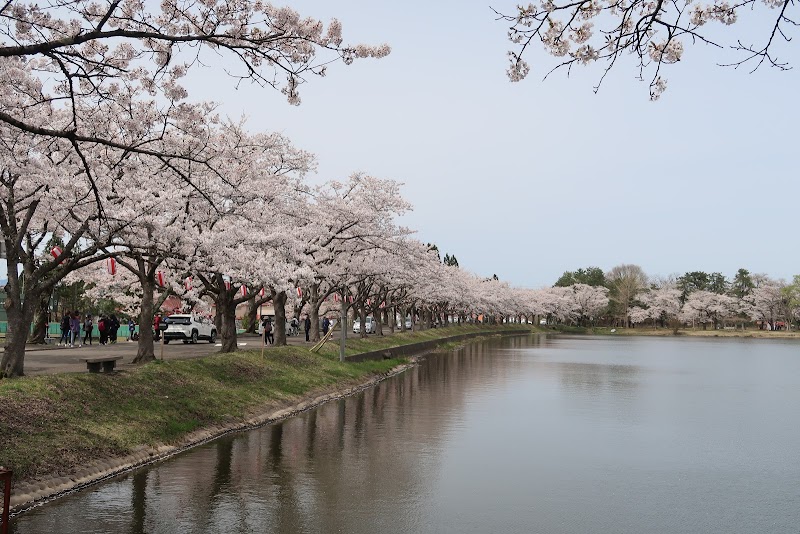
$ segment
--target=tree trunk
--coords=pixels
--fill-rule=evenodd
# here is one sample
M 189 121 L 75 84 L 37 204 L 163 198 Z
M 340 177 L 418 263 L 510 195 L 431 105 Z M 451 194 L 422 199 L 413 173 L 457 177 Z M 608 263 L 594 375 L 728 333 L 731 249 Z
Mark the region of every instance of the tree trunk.
M 221 345 L 220 353 L 227 353 L 234 352 L 238 349 L 237 340 L 236 318 L 235 315 L 236 307 L 234 301 L 235 290 L 229 290 L 223 289 L 219 291 L 216 301 L 218 318 L 220 318 L 220 327 Z
M 363 305 L 359 305 L 358 309 L 360 321 L 360 336 L 363 340 L 367 337 L 366 326 L 366 309 Z
M 310 340 L 315 343 L 320 341 L 319 309 L 321 306 L 322 302 L 319 298 L 318 284 L 313 284 L 310 288 L 310 297 L 309 306 L 310 310 L 309 315 L 311 321 Z
M 47 336 L 49 325 L 49 311 L 50 293 L 45 291 L 39 299 L 39 305 L 34 312 L 33 323 L 34 327 L 28 338 L 28 344 L 44 344 Z
M 246 316 L 248 324 L 246 331 L 248 333 L 254 334 L 257 333 L 260 318 L 258 316 L 258 307 L 256 304 L 256 300 L 255 295 L 247 301 L 247 312 Z
M 140 305 L 139 326 L 139 339 L 137 345 L 137 354 L 133 361 L 134 364 L 143 364 L 155 360 L 154 347 L 153 325 L 154 309 L 155 308 L 153 294 L 155 287 L 154 281 L 145 276 L 140 276 L 140 282 L 142 286 L 143 294 Z
M 25 347 L 31 322 L 33 317 L 33 308 L 27 302 L 34 302 L 38 300 L 29 290 L 26 305 L 20 302 L 19 294 L 12 296 L 7 285 L 6 290 L 5 310 L 7 314 L 8 328 L 5 346 L 0 367 L 0 377 L 15 377 L 24 375 L 24 365 Z
M 378 335 L 383 336 L 383 329 L 382 310 L 378 308 L 377 313 L 373 313 L 373 321 L 377 320 L 377 326 L 375 330 L 377 336 Z
M 275 318 L 274 330 L 275 336 L 275 346 L 286 346 L 287 342 L 286 337 L 286 318 L 285 307 L 287 299 L 287 295 L 285 291 L 281 291 L 280 293 L 273 292 L 273 297 L 272 299 L 274 308 Z

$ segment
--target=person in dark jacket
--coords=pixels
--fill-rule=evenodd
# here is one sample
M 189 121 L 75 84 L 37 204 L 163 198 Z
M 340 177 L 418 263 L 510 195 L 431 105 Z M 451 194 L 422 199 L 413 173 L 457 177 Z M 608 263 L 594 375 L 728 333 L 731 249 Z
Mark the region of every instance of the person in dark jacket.
M 268 317 L 263 320 L 262 326 L 265 338 L 265 344 L 274 344 L 274 339 L 273 326 L 270 318 Z
M 327 335 L 328 332 L 330 327 L 330 321 L 327 316 L 323 318 L 322 325 L 323 335 Z
M 93 323 L 93 319 L 91 314 L 86 314 L 86 316 L 83 324 L 84 332 L 83 345 L 87 344 L 87 339 L 89 345 L 92 345 Z
M 306 342 L 310 342 L 310 339 L 311 320 L 309 315 L 306 315 L 306 317 L 304 323 L 305 337 Z
M 109 326 L 108 330 L 109 334 L 109 339 L 110 343 L 115 344 L 117 341 L 117 332 L 120 326 L 120 322 L 114 314 L 112 314 L 109 319 Z
M 63 346 L 67 346 L 69 342 L 70 332 L 71 334 L 70 316 L 70 312 L 66 312 L 63 317 L 60 324 L 61 333 L 61 337 L 58 344 L 60 347 L 63 343 Z

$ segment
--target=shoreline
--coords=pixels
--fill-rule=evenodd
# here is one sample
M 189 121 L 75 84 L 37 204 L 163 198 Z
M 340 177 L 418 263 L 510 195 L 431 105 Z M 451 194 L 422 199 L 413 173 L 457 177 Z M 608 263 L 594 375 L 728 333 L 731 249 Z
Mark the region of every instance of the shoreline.
M 564 334 L 579 334 L 605 336 L 638 336 L 661 337 L 689 337 L 759 339 L 795 339 L 800 340 L 800 331 L 789 331 L 743 330 L 681 329 L 675 334 L 671 328 L 654 328 L 646 326 L 637 328 L 585 327 L 549 327 L 545 332 Z
M 326 403 L 353 395 L 372 387 L 415 366 L 420 358 L 437 350 L 452 350 L 452 347 L 442 348 L 455 342 L 458 346 L 496 336 L 524 334 L 520 331 L 486 329 L 467 339 L 455 339 L 463 336 L 458 334 L 440 338 L 432 345 L 431 340 L 381 349 L 385 352 L 401 346 L 406 354 L 417 344 L 417 350 L 403 358 L 402 362 L 384 371 L 369 372 L 361 378 L 341 380 L 324 387 L 313 388 L 307 392 L 274 402 L 267 402 L 242 417 L 232 417 L 214 424 L 204 425 L 185 434 L 171 444 L 136 445 L 129 454 L 102 456 L 95 461 L 72 464 L 68 474 L 54 472 L 44 476 L 16 481 L 12 488 L 10 510 L 13 517 L 59 498 L 163 460 L 205 444 L 232 433 L 252 430 L 278 422 Z M 531 329 L 528 333 L 537 333 Z
M 336 387 L 329 391 L 274 410 L 255 415 L 243 421 L 233 421 L 227 424 L 213 425 L 191 433 L 177 444 L 154 447 L 141 446 L 141 450 L 127 456 L 114 458 L 105 458 L 84 466 L 71 477 L 59 477 L 19 484 L 12 491 L 10 505 L 11 517 L 15 516 L 64 496 L 161 461 L 203 445 L 229 434 L 254 430 L 286 419 L 317 407 L 328 402 L 351 396 L 372 387 L 415 366 L 417 360 L 425 354 L 421 354 L 410 359 L 408 363 L 396 366 L 384 374 L 374 376 L 365 382 L 348 387 Z

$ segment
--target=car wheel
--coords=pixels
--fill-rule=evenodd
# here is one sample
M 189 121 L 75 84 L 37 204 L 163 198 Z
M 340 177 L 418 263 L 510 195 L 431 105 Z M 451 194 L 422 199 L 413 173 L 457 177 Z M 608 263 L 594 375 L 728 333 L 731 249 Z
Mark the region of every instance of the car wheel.
M 189 340 L 183 340 L 184 345 L 185 344 L 188 344 L 189 342 Z
M 211 335 L 209 341 L 209 343 L 215 343 L 217 336 L 217 332 L 214 330 L 212 330 Z
M 169 344 L 169 340 L 165 338 L 163 341 L 164 344 Z
M 192 344 L 196 344 L 198 340 L 198 335 L 197 331 L 192 331 L 191 338 L 191 342 Z

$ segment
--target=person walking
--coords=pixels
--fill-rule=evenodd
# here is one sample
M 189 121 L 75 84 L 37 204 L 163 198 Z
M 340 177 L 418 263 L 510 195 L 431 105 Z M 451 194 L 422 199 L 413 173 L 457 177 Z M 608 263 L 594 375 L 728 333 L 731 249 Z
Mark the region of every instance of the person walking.
M 161 338 L 161 333 L 160 326 L 162 319 L 160 313 L 155 315 L 153 320 L 154 338 L 158 342 Z
M 76 346 L 81 347 L 80 330 L 81 326 L 80 315 L 76 310 L 70 319 L 70 347 Z
M 58 346 L 62 345 L 66 347 L 68 344 L 71 330 L 70 319 L 70 312 L 65 312 L 60 324 L 61 333 L 61 337 L 59 341 Z
M 128 336 L 127 341 L 132 341 L 134 337 L 135 327 L 135 323 L 133 319 L 134 318 L 129 318 L 128 325 Z
M 274 344 L 274 336 L 273 332 L 272 323 L 269 317 L 266 317 L 263 323 L 263 328 L 265 339 L 265 344 Z
M 118 330 L 120 326 L 120 323 L 115 314 L 112 314 L 109 319 L 108 330 L 109 336 L 109 340 L 111 344 L 115 344 L 117 342 L 117 338 Z
M 327 335 L 328 332 L 330 327 L 330 321 L 326 315 L 323 319 L 322 324 L 323 335 Z
M 101 316 L 98 322 L 99 338 L 99 343 L 102 345 L 106 345 L 108 340 L 108 334 L 109 322 L 105 315 L 101 315 Z
M 305 337 L 306 342 L 310 341 L 310 335 L 311 324 L 311 320 L 309 315 L 306 315 L 305 322 L 304 320 Z
M 92 345 L 93 325 L 93 319 L 91 314 L 86 314 L 83 326 L 84 332 L 83 344 L 86 345 L 88 339 L 88 345 Z

